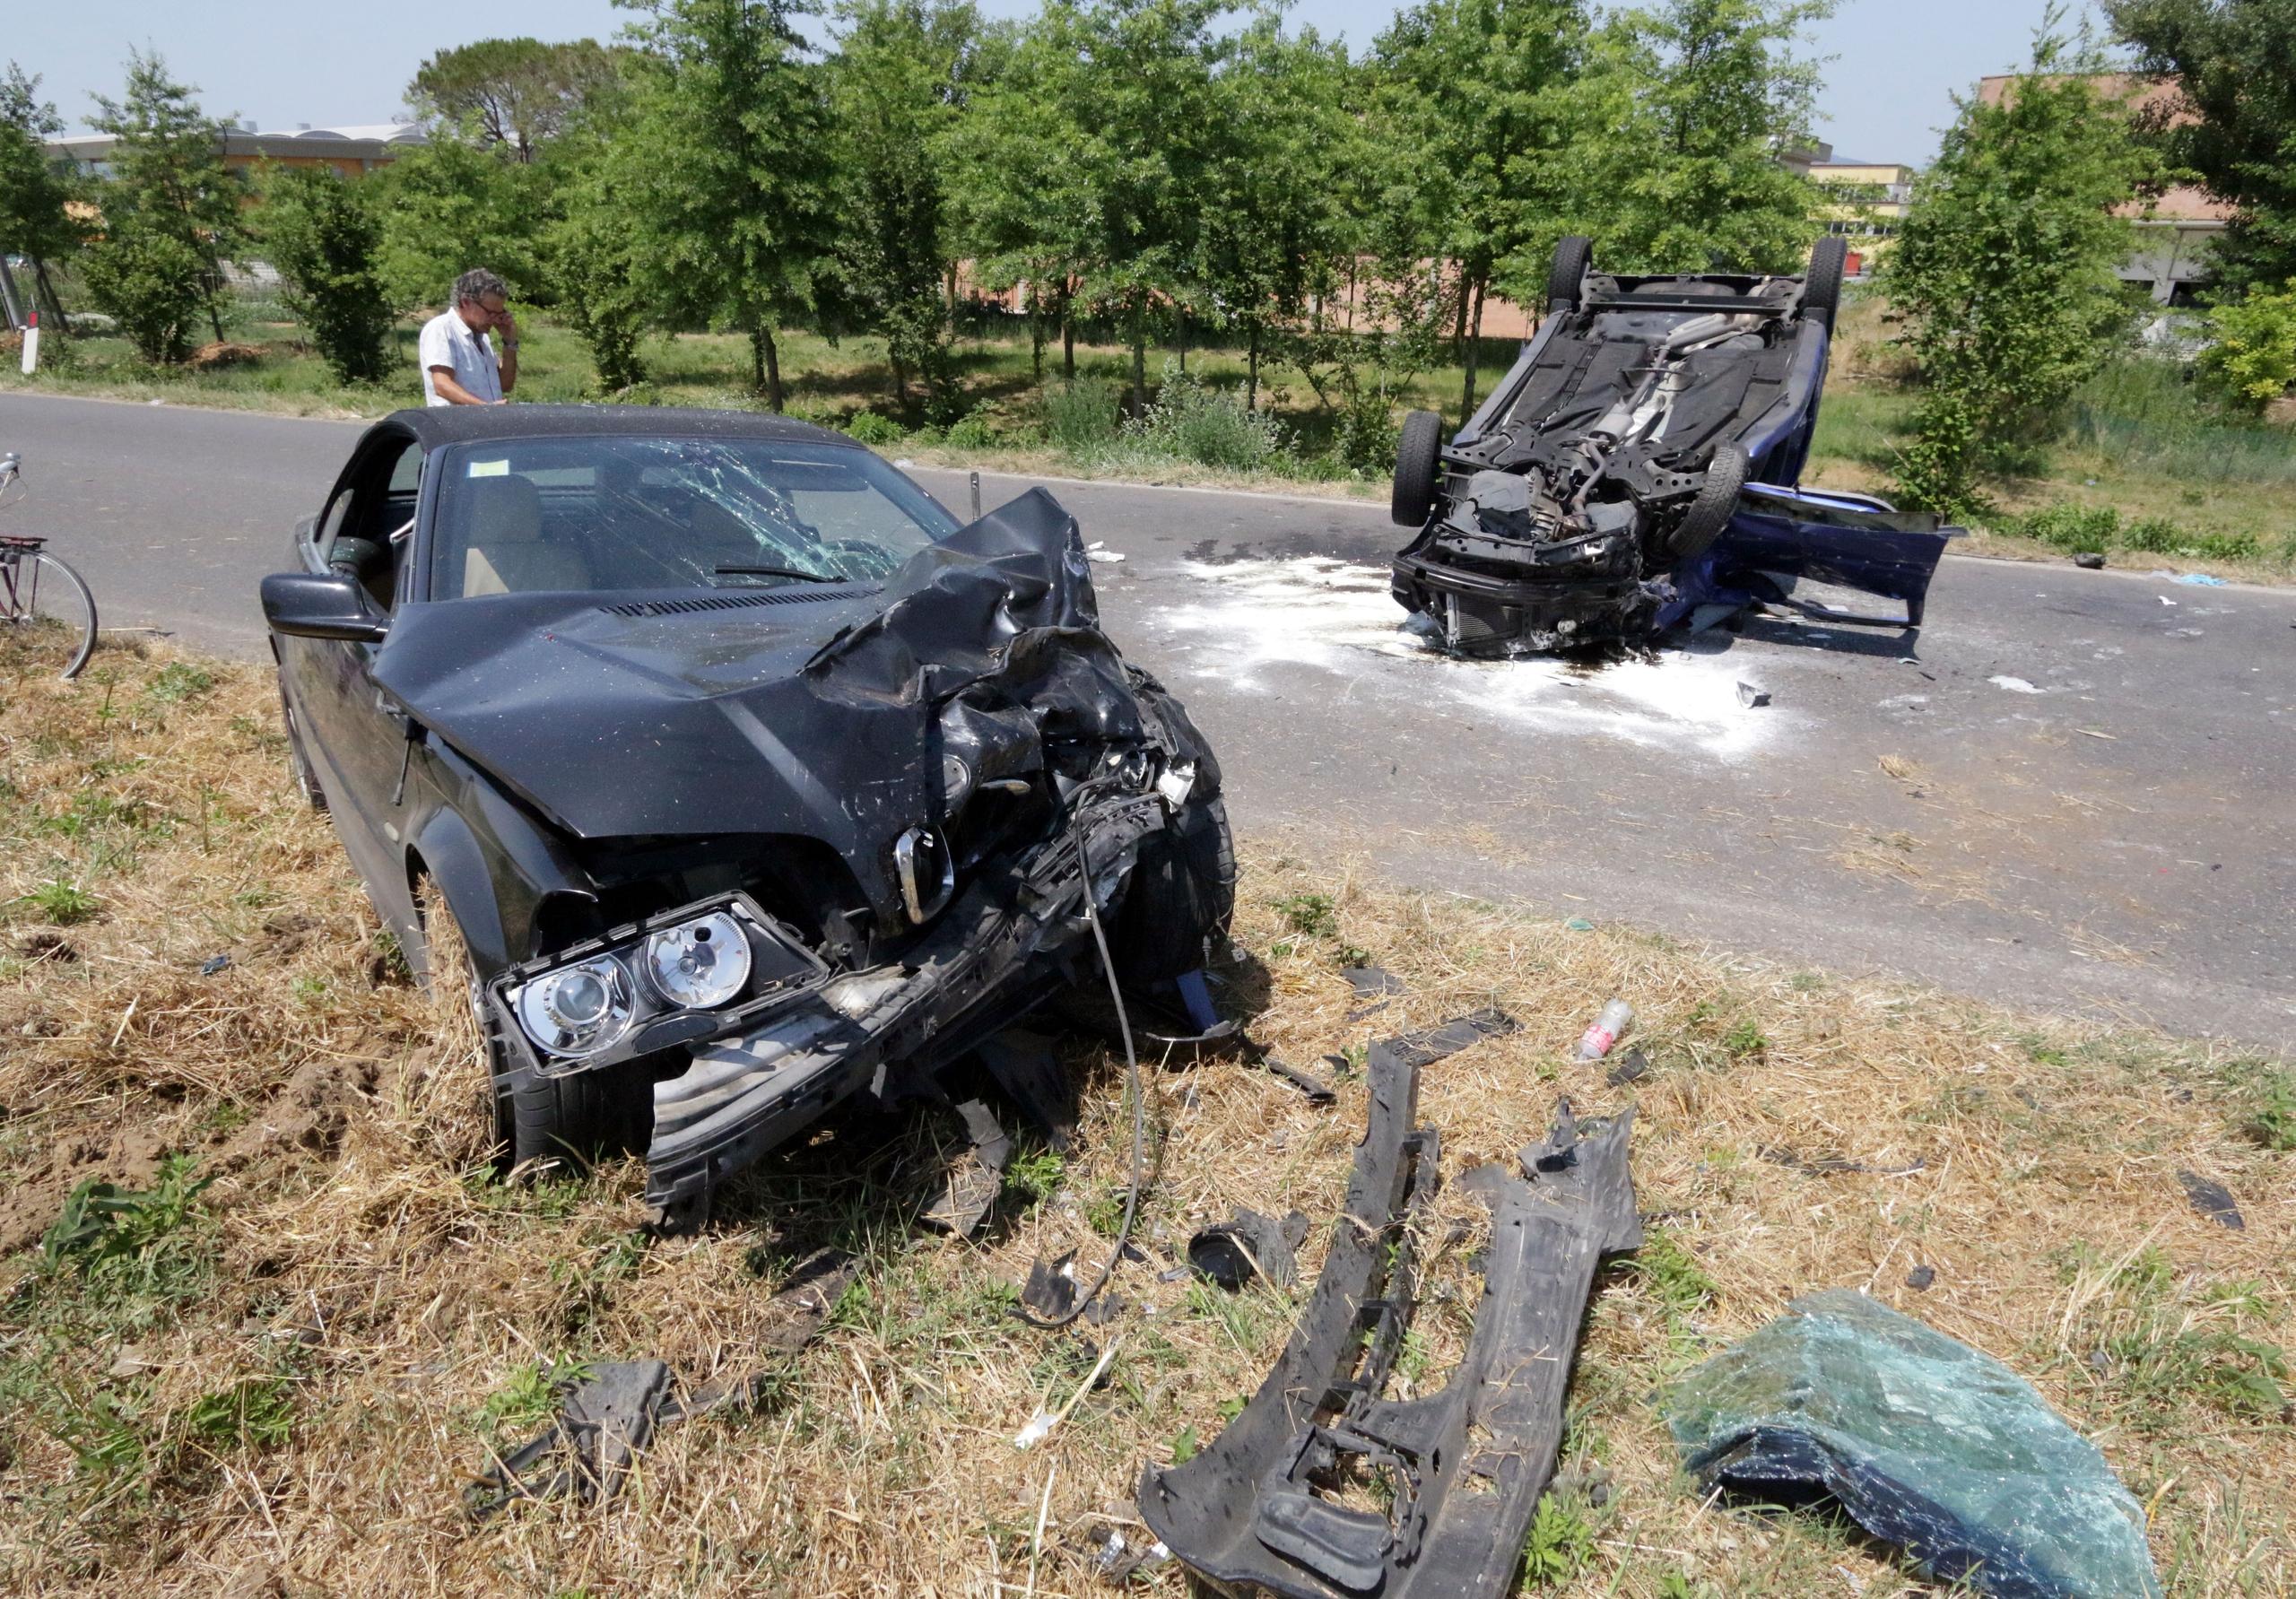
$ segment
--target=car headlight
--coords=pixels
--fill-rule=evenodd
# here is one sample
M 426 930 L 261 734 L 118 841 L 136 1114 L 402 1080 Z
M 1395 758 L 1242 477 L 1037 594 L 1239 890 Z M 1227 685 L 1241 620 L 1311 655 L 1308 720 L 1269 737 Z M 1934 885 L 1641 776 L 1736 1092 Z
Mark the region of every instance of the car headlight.
M 657 993 L 670 1004 L 687 1009 L 711 1009 L 725 1004 L 744 991 L 752 971 L 750 943 L 732 917 L 718 911 L 652 934 L 642 945 L 641 966 Z
M 516 1009 L 522 1027 L 535 1044 L 556 1055 L 578 1057 L 598 1053 L 618 1042 L 630 1025 L 633 1011 L 628 982 L 621 964 L 609 958 L 596 956 L 542 975 L 525 985 L 517 995 Z

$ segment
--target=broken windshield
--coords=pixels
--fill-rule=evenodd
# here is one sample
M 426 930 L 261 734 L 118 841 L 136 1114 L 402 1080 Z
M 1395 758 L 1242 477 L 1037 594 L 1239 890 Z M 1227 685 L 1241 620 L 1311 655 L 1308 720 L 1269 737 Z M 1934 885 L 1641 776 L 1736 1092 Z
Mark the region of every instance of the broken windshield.
M 956 530 L 955 520 L 901 474 L 865 450 L 839 445 L 755 439 L 552 437 L 454 446 L 442 464 L 430 593 L 439 599 L 539 591 L 609 591 L 874 581 Z

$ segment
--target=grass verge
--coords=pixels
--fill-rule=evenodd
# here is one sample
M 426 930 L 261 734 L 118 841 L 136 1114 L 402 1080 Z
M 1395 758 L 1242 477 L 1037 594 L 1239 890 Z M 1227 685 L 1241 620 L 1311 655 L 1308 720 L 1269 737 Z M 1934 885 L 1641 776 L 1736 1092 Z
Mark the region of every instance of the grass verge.
M 2278 1594 L 2296 1586 L 2296 1434 L 2289 1412 L 2296 1083 L 2281 1065 L 2218 1047 L 2044 1023 L 1933 995 L 1771 968 L 1642 934 L 1396 890 L 1282 839 L 1253 842 L 1223 1001 L 1292 1061 L 1338 1055 L 1339 1102 L 1326 1110 L 1235 1062 L 1151 1072 L 1157 1158 L 1139 1229 L 1151 1262 L 1117 1273 L 1125 1316 L 1082 1335 L 1033 1334 L 1007 1314 L 1030 1263 L 1075 1247 L 1093 1265 L 1126 1179 L 1121 1073 L 1097 1046 L 1067 1046 L 1089 1110 L 1073 1156 L 1030 1146 L 982 1242 L 951 1243 L 911 1224 L 960 1130 L 931 1115 L 838 1121 L 741 1181 L 703 1237 L 651 1243 L 637 1232 L 640 1173 L 624 1165 L 578 1180 L 500 1186 L 478 1168 L 476 1085 L 453 1076 L 322 821 L 299 809 L 285 775 L 273 687 L 258 669 L 110 644 L 77 683 L 53 681 L 38 639 L 0 643 L 0 1147 L 15 1178 L 0 1215 L 0 1588 L 9 1592 L 888 1594 L 1091 1591 L 1091 1531 L 1123 1529 L 1137 1468 L 1210 1439 L 1279 1349 L 1303 1292 L 1229 1295 L 1160 1276 L 1192 1228 L 1240 1205 L 1330 1218 L 1365 1114 L 1360 1062 L 1370 1038 L 1498 1003 L 1526 1026 L 1428 1070 L 1422 1111 L 1442 1132 L 1447 1175 L 1526 1143 L 1565 1091 L 1583 1111 L 1640 1104 L 1633 1162 L 1651 1243 L 1601 1283 L 1573 1388 L 1564 1481 L 1527 1551 L 1535 1591 L 1642 1598 L 1926 1591 L 1887 1556 L 1822 1521 L 1705 1508 L 1678 1473 L 1650 1396 L 1673 1374 L 1818 1286 L 1858 1286 L 2007 1360 L 2093 1439 L 2150 1513 L 2153 1551 L 2176 1594 Z M 692 1377 L 751 1369 L 787 1263 L 828 1242 L 860 1250 L 867 1266 L 815 1345 L 777 1364 L 756 1407 L 674 1429 L 608 1506 L 527 1505 L 476 1528 L 458 1510 L 466 1477 L 546 1412 L 552 1377 L 587 1360 L 657 1354 Z M 1465 1343 L 1474 1298 L 1465 1242 L 1443 1254 L 1400 1369 L 1413 1392 L 1439 1385 Z M 1623 1088 L 1567 1057 L 1584 1021 L 1612 994 L 1631 998 L 1650 1074 Z M 1033 1451 L 1012 1441 L 1030 1416 L 1074 1395 L 1107 1340 L 1118 1344 L 1104 1383 Z M 1361 1021 L 1339 965 L 1370 956 L 1410 990 Z M 2221 1179 L 2246 1213 L 2233 1232 L 2192 1211 L 2177 1169 Z M 1181 1594 L 1169 1567 L 1143 1586 Z

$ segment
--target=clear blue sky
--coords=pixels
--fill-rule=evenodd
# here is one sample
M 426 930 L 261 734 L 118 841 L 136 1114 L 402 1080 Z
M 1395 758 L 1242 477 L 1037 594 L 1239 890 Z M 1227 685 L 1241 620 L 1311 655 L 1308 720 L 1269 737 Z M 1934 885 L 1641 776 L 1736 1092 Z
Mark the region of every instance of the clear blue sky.
M 530 34 L 547 39 L 612 36 L 631 16 L 604 0 L 494 0 L 483 6 L 435 0 L 387 0 L 377 4 L 312 4 L 312 0 L 27 0 L 0 35 L 0 52 L 44 78 L 43 91 L 77 128 L 91 112 L 90 91 L 117 94 L 121 64 L 130 46 L 157 47 L 177 76 L 196 85 L 213 115 L 249 117 L 265 127 L 387 121 L 400 109 L 402 90 L 421 60 L 437 48 L 481 38 Z M 1813 54 L 1834 58 L 1827 67 L 1820 132 L 1842 155 L 1924 163 L 1935 154 L 1936 131 L 1952 117 L 1951 94 L 2021 62 L 2045 0 L 1843 0 L 1836 15 L 1813 31 Z M 1379 0 L 1331 0 L 1296 7 L 1293 16 L 1364 48 L 1395 10 Z M 1031 9 L 1026 0 L 987 0 L 987 9 L 1007 15 Z

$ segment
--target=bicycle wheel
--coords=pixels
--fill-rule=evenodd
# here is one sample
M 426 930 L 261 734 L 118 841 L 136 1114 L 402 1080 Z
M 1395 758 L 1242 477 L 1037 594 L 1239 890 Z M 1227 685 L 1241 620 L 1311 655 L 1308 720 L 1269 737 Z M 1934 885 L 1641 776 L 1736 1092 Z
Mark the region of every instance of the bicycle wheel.
M 68 643 L 71 652 L 60 674 L 69 680 L 84 668 L 99 637 L 97 613 L 91 592 L 75 570 L 56 555 L 39 551 L 24 562 L 18 574 L 15 613 L 7 620 L 55 630 L 55 637 Z

